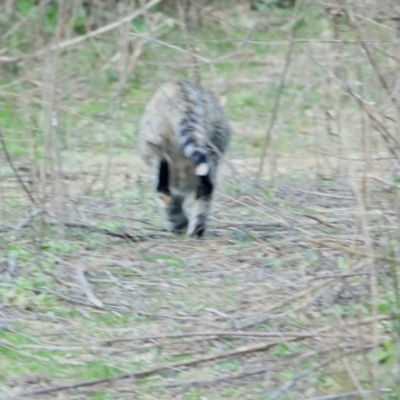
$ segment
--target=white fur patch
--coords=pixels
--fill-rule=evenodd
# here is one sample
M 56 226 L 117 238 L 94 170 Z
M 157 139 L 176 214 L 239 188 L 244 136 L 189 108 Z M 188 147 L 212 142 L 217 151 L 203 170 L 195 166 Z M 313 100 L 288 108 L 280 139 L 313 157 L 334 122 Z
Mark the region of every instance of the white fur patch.
M 198 176 L 204 176 L 208 174 L 209 172 L 209 167 L 207 163 L 203 163 L 199 165 L 198 165 L 195 170 L 195 174 Z
M 189 144 L 184 147 L 184 153 L 186 157 L 190 157 L 195 150 L 196 149 L 194 145 L 194 144 L 191 143 Z

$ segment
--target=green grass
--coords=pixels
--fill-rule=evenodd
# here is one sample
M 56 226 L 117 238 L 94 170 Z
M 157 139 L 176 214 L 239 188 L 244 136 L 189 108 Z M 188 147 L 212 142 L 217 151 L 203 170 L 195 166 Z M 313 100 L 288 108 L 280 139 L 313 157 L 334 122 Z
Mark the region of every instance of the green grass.
M 79 376 L 82 379 L 94 379 L 104 377 L 110 377 L 121 372 L 118 368 L 108 366 L 105 361 L 77 361 L 79 353 L 70 351 L 66 352 L 58 351 L 58 352 L 42 350 L 29 349 L 29 351 L 19 350 L 26 345 L 33 345 L 33 342 L 19 336 L 2 333 L 0 337 L 3 343 L 3 347 L 0 350 L 1 357 L 0 364 L 2 372 L 0 378 L 4 380 L 16 379 L 19 375 L 32 373 L 37 374 L 41 374 L 51 379 L 73 379 Z
M 313 285 L 319 272 L 342 274 L 353 269 L 358 260 L 311 245 L 298 233 L 285 230 L 249 233 L 239 230 L 222 230 L 222 236 L 210 236 L 195 245 L 181 236 L 156 235 L 163 226 L 153 191 L 145 182 L 135 180 L 142 172 L 135 165 L 120 169 L 123 157 L 137 157 L 134 147 L 137 120 L 155 84 L 166 78 L 183 78 L 187 76 L 187 68 L 177 66 L 190 62 L 188 56 L 160 44 L 155 49 L 146 44 L 132 74 L 121 88 L 118 61 L 112 60 L 120 49 L 119 36 L 115 32 L 60 53 L 57 65 L 57 100 L 61 156 L 64 172 L 79 171 L 78 180 L 91 179 L 95 168 L 105 169 L 105 154 L 111 153 L 114 167 L 107 192 L 101 184 L 95 185 L 72 205 L 65 216 L 116 231 L 123 230 L 149 238 L 142 243 L 134 243 L 76 228 L 42 227 L 39 217 L 25 230 L 3 234 L 0 246 L 0 272 L 6 276 L 10 256 L 16 256 L 16 275 L 0 283 L 1 308 L 11 324 L 0 325 L 0 391 L 9 389 L 14 381 L 27 374 L 39 373 L 56 383 L 115 376 L 125 371 L 137 371 L 170 362 L 185 361 L 203 355 L 226 351 L 255 342 L 232 337 L 111 343 L 115 339 L 167 333 L 234 329 L 236 323 L 261 314 L 273 305 Z M 259 78 L 266 83 L 232 85 L 226 94 L 226 112 L 234 128 L 229 158 L 259 158 L 278 92 L 292 16 L 291 10 L 271 9 L 265 15 L 271 28 L 255 30 L 251 39 L 259 42 L 246 44 L 248 59 L 237 69 L 241 55 L 232 55 L 254 21 L 254 14 L 234 11 L 226 17 L 230 24 L 217 23 L 207 18 L 201 30 L 192 34 L 200 55 L 210 59 L 220 59 L 213 70 L 207 65 L 200 66 L 203 80 L 212 86 L 216 77 L 234 82 L 236 78 Z M 311 351 L 314 345 L 310 342 L 282 342 L 264 352 L 223 359 L 182 369 L 164 371 L 135 382 L 132 394 L 117 394 L 120 398 L 161 399 L 172 395 L 163 385 L 165 379 L 208 379 L 241 372 L 253 362 L 271 364 L 270 381 L 263 375 L 219 386 L 179 388 L 180 397 L 187 400 L 252 398 L 265 400 L 272 389 L 283 385 L 319 362 L 318 354 L 297 362 L 297 355 Z M 43 105 L 43 59 L 29 59 L 21 63 L 1 65 L 0 90 L 8 93 L 0 98 L 0 125 L 10 154 L 18 166 L 29 161 L 51 163 L 49 157 L 46 109 Z M 279 155 L 291 155 L 312 146 L 311 135 L 327 136 L 323 119 L 330 101 L 323 69 L 313 63 L 306 64 L 300 43 L 295 49 L 291 67 L 282 93 L 271 145 Z M 271 314 L 271 319 L 250 329 L 257 332 L 311 330 L 338 323 L 334 314 L 344 320 L 372 315 L 371 301 L 364 291 L 356 297 L 327 306 L 320 304 L 319 297 L 299 298 Z M 309 226 L 304 222 L 304 214 L 330 218 L 313 204 L 282 197 L 269 181 L 256 193 L 241 175 L 228 177 L 219 190 L 242 202 L 257 201 L 318 237 L 348 235 L 349 223 L 333 228 Z M 35 46 L 41 46 L 52 36 L 57 18 L 51 5 L 45 12 L 43 23 L 24 26 L 1 43 L 11 54 L 33 53 L 29 34 L 42 35 Z M 214 222 L 244 224 L 273 222 L 262 207 L 239 205 L 219 197 Z M 303 378 L 299 384 L 311 387 L 320 395 L 353 390 L 353 384 L 337 364 Z M 300 7 L 294 31 L 295 38 L 318 38 L 331 33 L 332 25 L 321 7 Z M 397 356 L 396 337 L 391 337 L 375 352 L 367 355 L 379 359 L 379 379 L 391 388 L 391 369 Z M 399 307 L 397 285 L 382 275 L 378 310 L 381 315 L 395 315 Z M 28 215 L 30 209 L 14 189 L 7 190 L 4 224 L 14 225 Z M 89 269 L 89 281 L 94 293 L 106 304 L 105 310 L 92 308 L 75 279 L 76 268 Z M 349 81 L 357 80 L 359 72 L 367 79 L 374 77 L 371 65 L 351 61 L 346 65 Z M 357 110 L 352 100 L 344 95 L 337 100 L 344 113 L 344 127 L 352 133 L 354 119 L 345 120 Z M 365 389 L 370 387 L 363 358 L 356 354 L 351 361 Z M 158 38 L 183 48 L 181 30 L 176 25 Z M 308 187 L 310 175 L 301 171 L 279 181 L 290 188 L 291 182 Z M 95 389 L 84 396 L 89 399 L 116 399 L 111 387 L 102 391 Z M 19 19 L 27 16 L 35 7 L 32 0 L 23 0 L 18 3 Z M 356 291 L 365 283 L 364 276 L 354 276 L 344 282 Z M 73 22 L 75 32 L 86 33 L 81 8 Z M 379 99 L 383 92 L 373 85 L 367 87 L 368 99 Z M 0 178 L 7 182 L 13 172 L 6 164 L 0 167 Z M 131 24 L 136 31 L 146 32 L 145 19 L 139 18 Z M 394 239 L 383 251 L 389 255 L 395 254 L 397 243 Z M 379 332 L 386 335 L 394 329 L 388 322 L 379 326 Z M 338 184 L 320 179 L 318 185 L 335 190 Z M 17 20 L 9 22 L 0 16 L 0 27 L 11 27 Z M 384 56 L 376 55 L 382 68 L 390 65 Z M 130 173 L 133 180 L 125 184 L 115 182 Z M 292 397 L 305 396 L 297 385 L 291 393 Z M 343 45 L 343 55 L 354 51 L 354 45 Z M 71 179 L 70 197 L 80 192 Z M 354 35 L 348 30 L 340 37 L 353 39 Z M 73 303 L 74 299 L 89 303 L 88 307 Z M 385 400 L 394 400 L 394 393 L 385 393 Z M 157 63 L 158 57 L 166 62 L 160 69 Z M 379 201 L 386 199 L 380 192 Z
M 86 125 L 86 119 L 98 121 L 101 125 L 103 123 L 98 116 L 118 114 L 119 145 L 123 147 L 133 139 L 135 130 L 134 124 L 120 121 L 133 121 L 137 119 L 149 94 L 149 77 L 153 82 L 157 72 L 156 62 L 157 58 L 151 46 L 146 46 L 134 73 L 124 87 L 121 100 L 122 107 L 113 110 L 114 97 L 119 88 L 117 64 L 111 63 L 108 68 L 98 68 L 106 60 L 110 60 L 115 53 L 115 44 L 109 41 L 102 41 L 94 45 L 83 46 L 72 52 L 61 54 L 58 64 L 58 76 L 62 77 L 59 84 L 62 91 L 66 90 L 64 101 L 66 109 L 75 111 L 73 115 L 63 110 L 62 114 L 63 120 L 68 121 L 69 126 Z M 260 120 L 261 115 L 266 116 L 276 95 L 276 86 L 271 86 L 258 93 L 253 90 L 242 88 L 229 95 L 227 112 L 229 117 L 236 121 Z M 194 40 L 200 40 L 201 51 L 213 58 L 235 51 L 237 44 L 231 40 L 243 38 L 243 30 L 234 27 L 235 23 L 241 26 L 240 19 L 233 22 L 233 26 L 221 27 L 212 22 L 206 22 L 201 32 L 195 33 Z M 0 125 L 4 128 L 10 152 L 13 156 L 26 156 L 28 150 L 25 145 L 26 135 L 23 119 L 19 110 L 8 102 L 1 104 Z M 85 128 L 85 133 L 81 138 L 81 145 L 75 141 L 75 146 L 84 148 L 90 143 L 102 147 L 107 145 L 106 134 L 99 132 L 98 127 Z M 40 107 L 34 106 L 26 117 L 39 121 L 37 139 L 44 134 L 45 121 L 42 121 Z M 216 71 L 218 75 L 230 74 L 235 68 L 235 58 L 216 63 Z M 171 43 L 182 41 L 179 29 L 175 28 L 161 36 L 160 40 Z M 174 49 L 159 45 L 157 51 L 162 59 L 169 60 L 178 59 Z M 246 64 L 247 75 L 251 75 L 263 73 L 264 67 L 250 62 Z M 321 16 L 320 12 L 316 11 L 306 17 L 311 23 L 303 22 L 299 25 L 298 31 L 307 28 Z M 43 28 L 45 32 L 54 25 L 54 11 L 50 6 L 45 17 L 46 23 Z M 275 39 L 276 33 L 267 32 L 254 32 L 254 38 L 261 40 Z M 30 13 L 35 5 L 27 0 L 19 5 L 22 16 Z M 276 18 L 285 21 L 289 14 L 287 10 L 276 11 Z M 143 19 L 139 19 L 134 22 L 134 27 L 140 31 L 145 29 Z M 265 54 L 271 50 L 259 45 L 254 45 L 256 53 Z M 15 84 L 11 86 L 11 91 L 22 92 L 26 84 Z M 74 88 L 79 86 L 82 100 L 73 99 Z M 19 43 L 6 43 L 9 47 L 18 51 L 22 49 Z M 178 77 L 187 72 L 183 70 L 169 70 L 169 74 L 173 73 Z M 207 79 L 209 68 L 203 67 L 202 73 Z M 9 70 L 9 77 L 3 83 L 12 81 L 13 72 Z M 272 50 L 281 55 L 282 47 Z M 283 96 L 292 97 L 292 90 L 288 89 L 288 95 Z M 60 134 L 66 135 L 61 126 Z M 26 32 L 19 30 L 21 36 Z M 66 83 L 72 81 L 72 87 Z M 110 128 L 104 127 L 104 133 Z M 40 153 L 39 160 L 44 156 Z M 20 132 L 16 137 L 15 131 Z M 261 123 L 265 123 L 266 117 Z

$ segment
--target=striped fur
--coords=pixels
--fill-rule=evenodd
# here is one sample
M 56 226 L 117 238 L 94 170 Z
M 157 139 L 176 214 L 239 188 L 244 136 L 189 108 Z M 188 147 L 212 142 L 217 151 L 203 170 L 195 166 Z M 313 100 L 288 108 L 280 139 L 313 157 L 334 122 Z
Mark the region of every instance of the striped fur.
M 167 82 L 158 89 L 147 104 L 139 122 L 137 139 L 139 151 L 142 157 L 154 173 L 154 185 L 157 192 L 168 223 L 168 229 L 172 231 L 186 230 L 189 237 L 203 235 L 215 184 L 217 171 L 221 155 L 226 151 L 230 137 L 230 127 L 219 104 L 215 101 L 211 95 L 195 84 L 184 81 L 178 82 Z M 184 201 L 190 196 L 194 196 L 195 202 L 189 220 L 186 216 L 183 206 Z

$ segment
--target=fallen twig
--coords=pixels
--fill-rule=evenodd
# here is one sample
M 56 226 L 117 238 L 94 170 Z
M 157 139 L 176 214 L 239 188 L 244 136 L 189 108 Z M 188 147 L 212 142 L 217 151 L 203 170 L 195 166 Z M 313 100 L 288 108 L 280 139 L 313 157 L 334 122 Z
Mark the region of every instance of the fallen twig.
M 104 383 L 108 383 L 126 379 L 140 379 L 159 372 L 163 370 L 181 368 L 201 363 L 248 353 L 263 351 L 268 349 L 282 342 L 280 341 L 274 341 L 272 342 L 264 342 L 246 346 L 242 346 L 231 350 L 210 355 L 203 356 L 188 360 L 172 363 L 164 364 L 159 366 L 136 372 L 128 372 L 112 377 L 102 378 L 89 380 L 67 384 L 56 385 L 45 388 L 37 389 L 30 391 L 24 391 L 8 397 L 8 400 L 17 399 L 21 397 L 26 397 L 31 398 L 35 396 L 47 394 L 65 390 L 69 390 L 79 388 L 93 386 Z M 300 340 L 297 338 L 293 338 L 289 341 L 295 341 Z
M 81 270 L 83 269 L 78 269 L 76 275 L 76 279 L 81 288 L 83 292 L 86 296 L 89 301 L 97 307 L 100 308 L 104 308 L 104 306 L 101 300 L 97 298 L 97 297 L 92 291 L 88 281 L 87 282 L 85 271 Z
M 239 373 L 228 375 L 221 376 L 216 378 L 196 380 L 197 379 L 180 381 L 174 380 L 176 381 L 167 382 L 161 386 L 168 388 L 187 386 L 191 387 L 194 386 L 208 386 L 213 385 L 217 383 L 230 381 L 245 378 L 254 375 L 265 373 L 269 367 L 262 367 L 256 368 L 251 370 Z
M 37 293 L 44 293 L 53 295 L 67 302 L 83 306 L 90 306 L 95 308 L 99 308 L 98 306 L 92 303 L 88 303 L 82 300 L 70 297 L 67 296 L 61 293 L 60 292 L 45 288 L 43 288 L 39 290 L 36 290 Z
M 80 223 L 59 221 L 60 222 L 47 222 L 48 225 L 53 226 L 63 225 L 69 228 L 76 228 L 89 230 L 92 232 L 104 234 L 110 236 L 132 241 L 136 243 L 145 241 L 150 237 L 139 236 L 126 232 L 117 232 L 104 227 L 100 227 L 92 225 Z M 24 228 L 28 227 L 33 218 L 43 212 L 43 210 L 37 210 L 32 212 L 30 216 L 18 224 L 14 227 L 1 227 L 0 233 L 8 232 L 14 230 L 20 230 Z
M 345 247 L 344 245 L 336 243 L 327 243 L 329 242 L 309 238 L 311 239 L 308 239 L 310 243 L 333 250 L 346 252 L 347 253 L 351 255 L 360 257 L 365 258 L 369 256 L 366 252 L 358 251 L 348 247 Z M 384 256 L 378 254 L 374 254 L 374 258 L 381 261 L 388 262 L 396 262 L 397 260 L 393 258 Z
M 266 314 L 292 302 L 297 299 L 305 296 L 313 292 L 321 289 L 326 286 L 330 283 L 334 282 L 336 278 L 330 278 L 330 279 L 317 286 L 304 290 L 274 306 L 270 307 L 269 309 L 265 310 L 264 315 L 260 316 L 257 318 L 250 321 L 238 324 L 234 327 L 239 330 L 245 329 L 255 325 L 258 325 L 266 322 L 270 319 L 270 315 Z M 366 266 L 364 264 L 360 264 L 357 268 L 353 268 L 350 272 L 355 272 Z M 375 320 L 377 321 L 384 320 L 390 318 L 386 316 L 381 316 Z M 366 319 L 365 319 L 357 322 L 361 324 L 368 323 L 371 321 Z
M 281 395 L 290 389 L 300 380 L 312 372 L 332 362 L 332 359 L 329 359 L 319 363 L 313 367 L 306 370 L 296 376 L 291 380 L 287 382 L 283 385 L 273 392 L 272 392 L 268 398 L 268 400 L 274 400 L 278 399 Z
M 343 357 L 346 357 L 357 352 L 361 350 L 359 347 L 356 348 L 345 353 L 346 354 L 341 353 L 335 356 L 317 364 L 314 366 L 302 372 L 296 376 L 291 380 L 287 382 L 269 395 L 268 400 L 275 400 L 279 398 L 283 394 L 290 389 L 300 380 L 312 372 Z M 374 347 L 373 345 L 368 345 L 363 348 L 366 349 L 370 349 Z
M 308 400 L 338 400 L 350 397 L 358 397 L 370 394 L 373 392 L 370 390 L 366 390 L 364 391 L 356 391 L 343 393 L 328 395 L 320 397 L 316 397 L 305 399 Z M 390 391 L 385 389 L 381 389 L 382 394 L 383 393 L 387 392 L 389 393 Z
M 323 287 L 328 285 L 333 280 L 328 280 L 319 285 L 317 285 L 314 287 L 308 288 L 294 295 L 275 305 L 270 307 L 264 311 L 263 315 L 249 321 L 245 321 L 241 323 L 235 323 L 235 329 L 240 330 L 244 329 L 267 322 L 270 318 L 269 313 L 278 309 L 298 299 L 306 296 L 313 292 L 323 288 Z
M 3 134 L 2 130 L 0 128 L 0 141 L 7 161 L 9 165 L 16 177 L 19 183 L 25 192 L 32 203 L 37 204 L 35 199 L 30 192 L 23 181 L 17 169 L 16 169 L 9 153 L 7 147 Z
M 8 255 L 7 260 L 8 266 L 6 275 L 6 279 L 12 280 L 16 275 L 17 263 L 17 254 L 13 252 L 10 252 Z
M 201 331 L 197 332 L 193 332 L 170 334 L 166 334 L 152 335 L 134 338 L 118 339 L 107 340 L 102 342 L 104 345 L 108 345 L 116 343 L 128 342 L 157 340 L 168 339 L 180 339 L 199 336 L 202 337 L 238 337 L 261 338 L 274 338 L 305 339 L 320 336 L 318 332 L 252 332 L 227 331 Z M 341 335 L 335 335 L 334 337 L 341 337 Z M 333 338 L 332 334 L 328 336 Z
M 107 228 L 102 227 L 98 227 L 93 225 L 71 222 L 66 222 L 60 221 L 62 222 L 52 222 L 48 225 L 63 225 L 70 228 L 75 228 L 86 229 L 92 232 L 99 233 L 127 240 L 134 242 L 141 242 L 146 240 L 146 238 L 141 236 L 141 237 L 134 235 L 130 233 L 120 232 L 113 231 Z
M 42 209 L 36 209 L 30 213 L 29 217 L 23 220 L 14 227 L 12 228 L 14 231 L 18 231 L 28 226 L 30 226 L 29 225 L 33 219 L 43 213 L 45 211 Z

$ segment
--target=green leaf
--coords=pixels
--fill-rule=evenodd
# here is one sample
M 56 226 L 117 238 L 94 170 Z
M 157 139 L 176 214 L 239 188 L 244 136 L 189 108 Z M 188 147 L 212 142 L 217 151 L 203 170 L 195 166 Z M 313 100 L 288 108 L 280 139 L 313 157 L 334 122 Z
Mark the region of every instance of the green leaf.
M 267 199 L 272 201 L 273 199 L 274 201 L 274 194 L 269 190 L 264 188 L 262 191 L 264 195 Z

